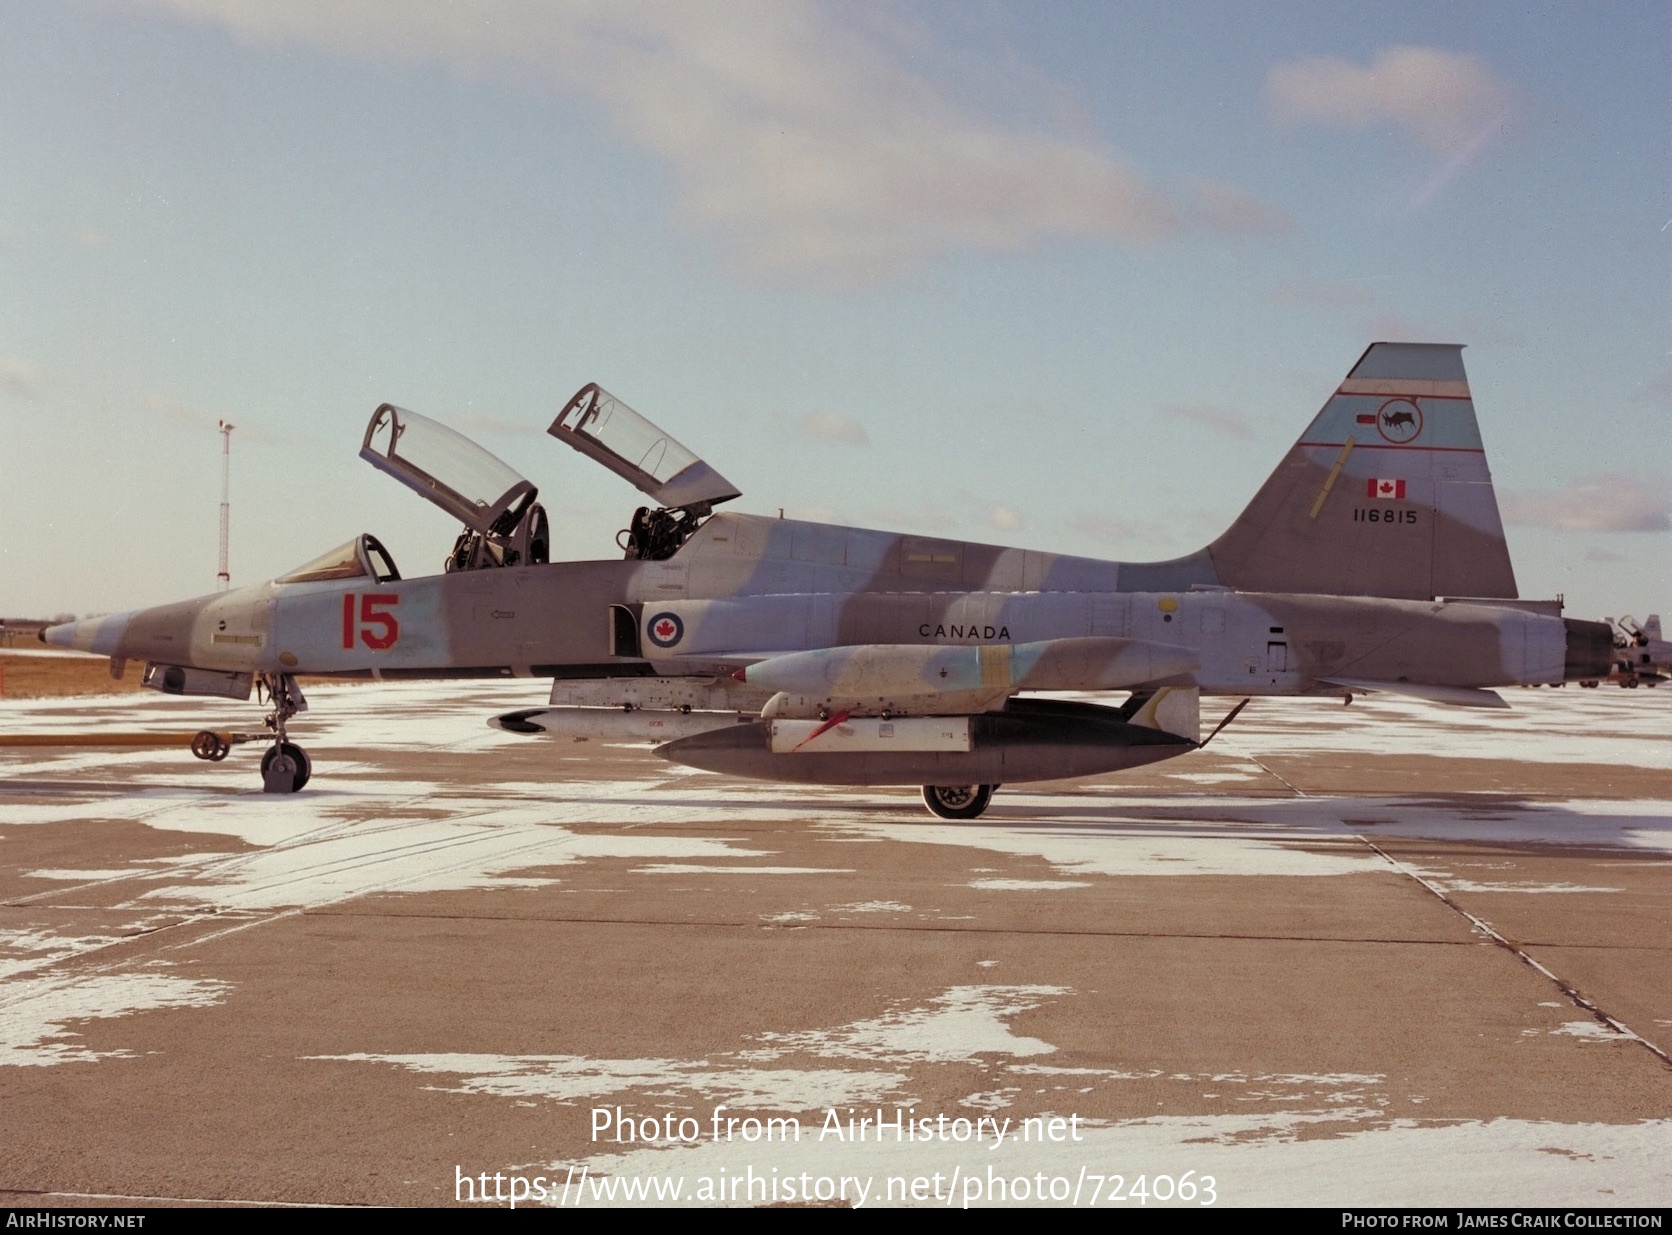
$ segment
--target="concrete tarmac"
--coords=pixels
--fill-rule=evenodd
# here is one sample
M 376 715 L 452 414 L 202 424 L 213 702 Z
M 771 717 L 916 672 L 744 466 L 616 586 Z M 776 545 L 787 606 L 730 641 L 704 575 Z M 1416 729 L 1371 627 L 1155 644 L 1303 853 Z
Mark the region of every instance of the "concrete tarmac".
M 180 751 L 0 750 L 0 1191 L 10 1204 L 497 1204 L 935 1204 L 1666 1205 L 1672 1188 L 1672 690 L 1517 690 L 1510 713 L 1464 712 L 1399 700 L 1257 701 L 1207 750 L 1142 771 L 1072 785 L 1006 786 L 981 821 L 953 825 L 928 816 L 913 789 L 809 790 L 689 772 L 633 748 L 513 736 L 486 728 L 487 716 L 544 702 L 542 682 L 328 687 L 292 730 L 315 758 L 314 782 L 299 796 L 262 795 L 253 745 L 214 765 Z M 0 732 L 254 728 L 254 707 L 146 695 L 0 704 Z

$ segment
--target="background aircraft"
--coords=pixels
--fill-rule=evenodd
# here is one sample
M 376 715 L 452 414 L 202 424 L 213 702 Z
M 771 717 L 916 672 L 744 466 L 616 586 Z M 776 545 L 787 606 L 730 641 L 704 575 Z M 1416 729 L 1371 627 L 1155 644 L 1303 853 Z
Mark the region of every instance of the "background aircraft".
M 366 534 L 269 583 L 165 606 L 48 628 L 45 641 L 144 663 L 144 684 L 167 692 L 247 698 L 256 686 L 272 701 L 263 776 L 269 792 L 299 791 L 310 777 L 309 760 L 286 726 L 305 705 L 295 675 L 553 677 L 551 706 L 508 713 L 492 723 L 520 734 L 655 741 L 661 757 L 709 770 L 790 783 L 922 784 L 928 808 L 946 818 L 977 817 L 1000 784 L 1091 775 L 1177 756 L 1202 746 L 1200 697 L 1394 692 L 1458 706 L 1507 707 L 1492 687 L 1586 681 L 1659 682 L 1672 657 L 1656 619 L 1623 633 L 1604 623 L 1562 618 L 1560 601 L 1519 599 L 1459 345 L 1375 343 L 1365 352 L 1232 527 L 1201 551 L 1165 562 L 1133 563 L 714 511 L 740 491 L 684 446 L 595 384 L 582 388 L 548 431 L 650 495 L 620 535 L 621 560 L 550 563 L 550 524 L 533 485 L 505 463 L 439 423 L 385 403 L 371 417 L 360 455 L 464 523 L 441 575 L 405 580 L 377 539 Z M 1042 692 L 1125 692 L 1119 706 L 1037 697 Z M 226 756 L 227 737 L 205 731 L 193 749 L 205 759 Z

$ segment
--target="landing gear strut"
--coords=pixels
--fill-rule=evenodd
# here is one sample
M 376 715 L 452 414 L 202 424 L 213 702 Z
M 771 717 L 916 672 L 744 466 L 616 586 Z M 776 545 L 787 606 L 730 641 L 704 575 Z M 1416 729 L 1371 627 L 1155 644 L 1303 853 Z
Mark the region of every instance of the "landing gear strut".
M 261 767 L 265 793 L 290 793 L 300 791 L 311 777 L 311 761 L 303 748 L 287 740 L 286 724 L 291 717 L 306 707 L 306 703 L 294 679 L 289 674 L 263 674 L 258 678 L 259 688 L 273 705 L 264 722 L 273 735 L 273 744 L 263 757 Z
M 996 785 L 981 784 L 957 786 L 924 786 L 922 791 L 925 804 L 932 813 L 942 818 L 954 820 L 970 820 L 979 817 L 989 805 Z

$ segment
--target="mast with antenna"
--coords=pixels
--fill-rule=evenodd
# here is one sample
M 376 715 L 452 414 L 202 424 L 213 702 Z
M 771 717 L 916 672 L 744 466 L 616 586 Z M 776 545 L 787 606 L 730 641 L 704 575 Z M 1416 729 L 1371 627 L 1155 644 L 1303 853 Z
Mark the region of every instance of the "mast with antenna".
M 230 588 L 229 559 L 229 526 L 230 516 L 229 493 L 230 455 L 230 435 L 235 426 L 229 422 L 222 420 L 217 423 L 223 439 L 223 462 L 220 516 L 218 590 L 225 591 Z

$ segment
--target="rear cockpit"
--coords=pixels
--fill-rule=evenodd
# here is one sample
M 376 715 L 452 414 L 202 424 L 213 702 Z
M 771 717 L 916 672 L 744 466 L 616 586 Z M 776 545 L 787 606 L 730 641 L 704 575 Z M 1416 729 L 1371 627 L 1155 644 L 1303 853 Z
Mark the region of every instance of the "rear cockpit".
M 629 559 L 664 560 L 673 556 L 718 504 L 740 496 L 742 492 L 681 443 L 593 382 L 580 390 L 550 426 L 547 433 L 607 467 L 653 499 L 657 507 L 639 507 L 616 541 Z

